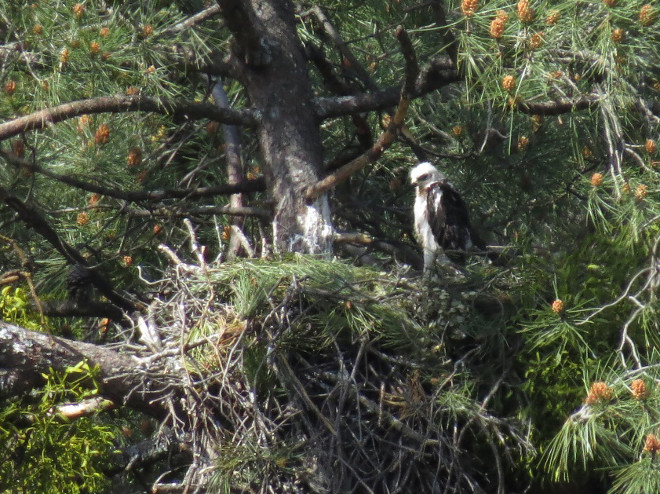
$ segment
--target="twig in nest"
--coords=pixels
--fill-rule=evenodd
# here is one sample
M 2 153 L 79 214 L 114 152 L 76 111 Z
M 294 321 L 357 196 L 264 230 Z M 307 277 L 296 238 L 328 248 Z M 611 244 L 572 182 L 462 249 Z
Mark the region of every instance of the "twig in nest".
M 192 252 L 196 255 L 200 268 L 204 271 L 206 270 L 206 266 L 205 255 L 206 247 L 202 246 L 198 243 L 192 222 L 188 218 L 184 218 L 184 223 L 187 228 L 190 239 L 190 244 Z
M 284 357 L 279 357 L 277 360 L 277 366 L 280 376 L 286 382 L 282 384 L 288 383 L 292 385 L 295 391 L 305 404 L 317 417 L 333 436 L 337 436 L 337 432 L 330 421 L 312 401 L 300 380 L 296 377 L 294 372 L 291 368 L 288 361 Z

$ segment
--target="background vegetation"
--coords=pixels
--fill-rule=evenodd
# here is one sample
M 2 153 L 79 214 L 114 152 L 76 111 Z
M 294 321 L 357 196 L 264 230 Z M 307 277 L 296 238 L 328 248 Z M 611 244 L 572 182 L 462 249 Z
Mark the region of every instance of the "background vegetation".
M 308 232 L 294 231 L 280 244 L 270 222 L 282 212 L 282 172 L 267 145 L 270 128 L 252 81 L 278 74 L 239 33 L 255 23 L 249 0 L 217 2 L 6 2 L 0 14 L 0 241 L 2 329 L 0 333 L 0 492 L 140 492 L 325 491 L 518 492 L 659 492 L 658 339 L 660 108 L 659 5 L 640 1 L 336 1 L 277 4 L 290 14 L 309 74 L 310 108 L 322 151 L 301 185 L 293 180 L 286 186 L 300 199 L 317 180 L 358 162 L 347 179 L 326 190 L 335 247 L 310 254 L 297 241 Z M 439 268 L 436 276 L 422 280 L 411 225 L 412 192 L 406 173 L 421 158 L 439 166 L 468 202 L 473 224 L 498 256 L 494 263 L 474 255 L 462 269 Z M 115 377 L 103 361 L 110 356 L 135 359 Z M 49 359 L 57 340 L 77 349 L 77 357 Z M 17 369 L 32 368 L 28 386 L 16 386 Z M 15 361 L 21 343 L 42 350 Z M 70 416 L 66 404 L 90 405 L 81 415 Z M 12 333 L 16 326 L 49 334 Z M 396 120 L 406 101 L 409 105 L 404 123 Z M 72 283 L 71 266 L 85 268 Z M 231 12 L 248 12 L 241 24 Z M 130 373 L 137 381 L 117 386 Z

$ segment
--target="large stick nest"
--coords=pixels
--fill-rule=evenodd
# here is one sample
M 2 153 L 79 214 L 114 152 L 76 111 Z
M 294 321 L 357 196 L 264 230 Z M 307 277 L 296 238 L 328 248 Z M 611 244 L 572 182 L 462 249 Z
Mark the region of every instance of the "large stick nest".
M 504 492 L 508 466 L 513 458 L 532 453 L 523 423 L 503 416 L 494 406 L 508 368 L 499 331 L 502 322 L 475 315 L 473 293 L 386 274 L 341 263 L 302 256 L 276 260 L 249 260 L 210 266 L 178 263 L 158 285 L 160 296 L 150 306 L 148 316 L 136 324 L 142 342 L 152 354 L 147 360 L 168 375 L 163 383 L 183 382 L 185 398 L 182 405 L 169 397 L 171 413 L 164 424 L 186 442 L 194 459 L 184 475 L 169 480 L 187 485 L 191 492 L 206 487 L 211 491 L 288 492 L 496 492 Z

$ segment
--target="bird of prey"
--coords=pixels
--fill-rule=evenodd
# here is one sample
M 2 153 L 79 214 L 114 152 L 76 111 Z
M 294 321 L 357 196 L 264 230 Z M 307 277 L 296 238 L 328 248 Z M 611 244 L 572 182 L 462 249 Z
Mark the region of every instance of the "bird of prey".
M 427 272 L 433 265 L 437 257 L 441 255 L 456 263 L 463 264 L 465 260 L 465 252 L 473 246 L 474 241 L 467 208 L 462 198 L 439 170 L 429 162 L 420 162 L 410 172 L 410 181 L 415 188 L 414 219 L 414 232 L 423 249 L 424 259 L 424 271 Z

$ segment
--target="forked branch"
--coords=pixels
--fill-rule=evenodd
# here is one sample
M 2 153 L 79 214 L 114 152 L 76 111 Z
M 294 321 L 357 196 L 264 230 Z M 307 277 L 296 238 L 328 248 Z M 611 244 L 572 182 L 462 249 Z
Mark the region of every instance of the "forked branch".
M 405 79 L 401 91 L 398 105 L 395 114 L 384 131 L 373 146 L 361 155 L 311 186 L 306 192 L 306 200 L 310 203 L 314 202 L 323 193 L 346 180 L 352 175 L 363 168 L 368 164 L 377 160 L 382 154 L 394 141 L 398 132 L 403 125 L 410 101 L 411 92 L 419 72 L 419 68 L 412 44 L 404 27 L 399 27 L 396 32 L 405 60 Z

